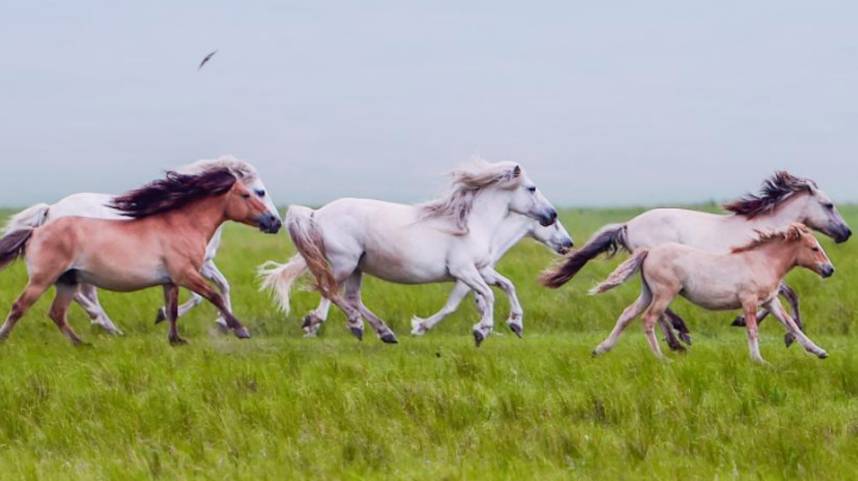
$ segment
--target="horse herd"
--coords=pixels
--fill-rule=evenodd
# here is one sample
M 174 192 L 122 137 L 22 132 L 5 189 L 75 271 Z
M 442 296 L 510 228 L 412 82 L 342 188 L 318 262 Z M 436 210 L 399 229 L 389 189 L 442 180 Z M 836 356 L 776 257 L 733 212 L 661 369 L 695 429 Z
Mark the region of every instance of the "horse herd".
M 119 196 L 85 193 L 72 195 L 52 205 L 38 204 L 12 216 L 0 241 L 0 269 L 22 256 L 30 279 L 0 328 L 0 339 L 6 339 L 22 315 L 52 285 L 57 291 L 48 316 L 75 345 L 83 342 L 67 322 L 67 310 L 73 301 L 81 305 L 94 324 L 113 334 L 122 334 L 99 303 L 97 289 L 133 291 L 161 285 L 165 301 L 156 320 L 169 322 L 169 340 L 173 345 L 187 342 L 178 333 L 177 319 L 205 299 L 219 309 L 218 326 L 244 339 L 251 334 L 232 313 L 229 284 L 214 262 L 220 243 L 223 224 L 230 219 L 273 234 L 285 225 L 298 253 L 282 265 L 270 260 L 258 269 L 264 287 L 273 291 L 281 309 L 288 314 L 294 281 L 309 272 L 323 299 L 303 320 L 305 334 L 315 337 L 333 304 L 345 314 L 350 331 L 361 340 L 366 320 L 384 343 L 398 342 L 391 328 L 362 302 L 361 284 L 364 273 L 402 285 L 455 281 L 445 306 L 431 317 L 412 319 L 412 335 L 422 335 L 432 329 L 472 291 L 481 315 L 472 332 L 478 347 L 494 329 L 494 285 L 509 298 L 508 328 L 521 337 L 524 313 L 513 283 L 494 268 L 499 259 L 522 238 L 529 235 L 565 257 L 539 277 L 545 287 L 557 288 L 573 278 L 586 263 L 601 254 L 626 250 L 633 255 L 590 293 L 606 292 L 641 271 L 641 296 L 622 313 L 609 337 L 594 350 L 594 355 L 609 351 L 631 321 L 642 314 L 647 342 L 658 357 L 662 356 L 654 330 L 659 325 L 671 350 L 681 350 L 692 341 L 686 324 L 668 305 L 678 294 L 709 310 L 742 309 L 734 324 L 746 326 L 751 359 L 762 363 L 756 326 L 770 313 L 785 326 L 787 346 L 796 340 L 809 352 L 823 359 L 828 355 L 804 334 L 796 294 L 782 279 L 793 267 L 804 267 L 828 278 L 835 269 L 810 230 L 819 232 L 839 243 L 847 241 L 852 233 L 830 198 L 814 182 L 781 171 L 765 181 L 762 191 L 723 206 L 731 213 L 722 215 L 683 209 L 652 209 L 622 224 L 604 226 L 581 248 L 570 252 L 573 241 L 558 219 L 557 212 L 518 163 L 476 160 L 452 172 L 448 194 L 418 206 L 355 198 L 338 199 L 318 209 L 291 205 L 283 222 L 256 169 L 247 162 L 226 156 L 181 167 L 142 187 Z M 191 299 L 179 306 L 178 287 L 192 291 Z M 792 316 L 781 306 L 778 296 L 783 295 L 791 305 Z

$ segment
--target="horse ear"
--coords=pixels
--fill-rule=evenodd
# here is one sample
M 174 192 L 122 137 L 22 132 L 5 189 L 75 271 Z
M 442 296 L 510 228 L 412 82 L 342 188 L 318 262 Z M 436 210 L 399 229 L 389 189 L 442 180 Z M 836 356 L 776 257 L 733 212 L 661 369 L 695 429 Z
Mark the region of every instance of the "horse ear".
M 512 177 L 515 178 L 519 177 L 521 174 L 521 167 L 518 165 L 516 165 L 513 170 L 512 173 Z

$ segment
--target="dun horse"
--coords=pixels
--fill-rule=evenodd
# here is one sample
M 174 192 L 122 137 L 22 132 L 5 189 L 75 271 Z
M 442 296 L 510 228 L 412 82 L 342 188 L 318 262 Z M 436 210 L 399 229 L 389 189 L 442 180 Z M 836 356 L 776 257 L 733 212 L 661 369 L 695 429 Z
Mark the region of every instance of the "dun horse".
M 111 194 L 97 193 L 77 193 L 66 197 L 53 204 L 37 204 L 20 212 L 12 217 L 6 225 L 4 235 L 26 228 L 35 228 L 59 218 L 76 216 L 105 219 L 126 219 L 122 213 L 110 207 L 115 196 Z M 203 160 L 175 169 L 179 173 L 192 175 L 217 167 L 229 168 L 243 179 L 252 194 L 264 202 L 272 214 L 278 215 L 272 200 L 254 167 L 250 164 L 227 155 L 213 160 Z M 95 286 L 81 283 L 74 299 L 87 313 L 92 323 L 112 334 L 122 334 L 121 330 L 114 324 L 101 305 Z M 218 287 L 223 297 L 227 309 L 231 311 L 230 284 L 215 264 L 214 260 L 220 245 L 222 229 L 218 229 L 207 246 L 201 273 Z M 194 292 L 190 299 L 178 307 L 178 315 L 180 318 L 203 300 Z M 216 321 L 221 328 L 226 328 L 226 322 L 220 314 Z M 158 313 L 158 320 L 167 319 L 162 307 Z
M 586 263 L 602 253 L 613 253 L 622 247 L 630 252 L 670 242 L 674 242 L 717 253 L 729 252 L 731 247 L 752 241 L 759 229 L 767 231 L 783 229 L 796 222 L 801 223 L 832 238 L 840 244 L 850 238 L 851 230 L 839 213 L 833 201 L 812 180 L 799 178 L 785 172 L 778 172 L 765 182 L 760 195 L 750 195 L 723 206 L 734 215 L 719 215 L 683 209 L 652 209 L 624 223 L 604 226 L 580 249 L 575 251 L 562 262 L 547 270 L 541 277 L 541 282 L 548 287 L 557 288 L 571 280 Z M 785 283 L 780 286 L 780 291 L 791 303 L 797 325 L 801 326 L 798 298 Z M 691 342 L 685 323 L 669 309 L 665 312 L 686 341 Z M 672 349 L 676 349 L 680 346 L 669 329 L 666 333 Z M 757 324 L 767 315 L 768 311 L 757 313 Z M 787 345 L 792 344 L 792 334 L 788 333 L 785 338 Z M 746 322 L 739 318 L 733 324 L 742 325 Z
M 520 214 L 537 220 L 546 227 L 557 220 L 557 213 L 518 164 L 509 162 L 493 163 L 479 161 L 454 172 L 450 195 L 424 205 L 405 205 L 366 199 L 339 199 L 315 211 L 301 206 L 290 207 L 286 220 L 290 235 L 303 260 L 264 266 L 264 284 L 276 292 L 282 307 L 289 306 L 289 291 L 295 279 L 308 268 L 315 277 L 320 291 L 346 314 L 350 331 L 360 339 L 363 334 L 362 317 L 371 323 L 380 339 L 389 343 L 396 343 L 396 337 L 387 325 L 363 304 L 360 293 L 363 272 L 392 282 L 410 284 L 450 281 L 461 282 L 474 291 L 482 317 L 472 330 L 477 346 L 492 332 L 494 295 L 490 286 L 510 282 L 494 269 L 492 253 L 492 237 L 509 214 Z
M 607 280 L 592 289 L 591 294 L 602 293 L 623 283 L 640 269 L 643 282 L 640 297 L 622 313 L 609 337 L 594 350 L 593 355 L 605 353 L 615 345 L 620 335 L 632 320 L 642 313 L 645 335 L 655 356 L 663 356 L 653 330 L 655 326 L 677 294 L 702 307 L 713 310 L 742 309 L 745 314 L 749 348 L 752 360 L 764 362 L 759 350 L 756 316 L 757 309 L 762 306 L 775 316 L 808 352 L 824 359 L 828 354 L 806 337 L 791 317 L 782 307 L 778 298 L 779 287 L 787 273 L 797 266 L 809 269 L 826 278 L 834 274 L 833 265 L 809 229 L 802 224 L 794 224 L 785 230 L 763 234 L 747 245 L 733 249 L 730 254 L 718 254 L 675 243 L 665 243 L 649 249 L 640 249 L 612 273 Z
M 6 339 L 17 322 L 39 297 L 52 285 L 56 285 L 56 294 L 49 315 L 63 333 L 76 345 L 82 341 L 66 321 L 67 311 L 80 283 L 117 291 L 133 291 L 158 285 L 163 285 L 167 317 L 170 322 L 169 341 L 173 344 L 184 343 L 177 330 L 178 288 L 184 287 L 210 301 L 224 316 L 227 326 L 240 338 L 249 338 L 249 332 L 233 315 L 220 294 L 210 286 L 200 272 L 205 259 L 206 247 L 222 223 L 231 220 L 255 226 L 268 233 L 277 233 L 282 221 L 252 191 L 241 173 L 221 166 L 190 175 L 169 171 L 165 178 L 113 199 L 110 207 L 132 219 L 126 220 L 110 220 L 79 217 L 64 217 L 37 228 L 26 228 L 14 231 L 0 239 L 0 269 L 19 257 L 25 257 L 30 280 L 0 329 L 0 339 Z

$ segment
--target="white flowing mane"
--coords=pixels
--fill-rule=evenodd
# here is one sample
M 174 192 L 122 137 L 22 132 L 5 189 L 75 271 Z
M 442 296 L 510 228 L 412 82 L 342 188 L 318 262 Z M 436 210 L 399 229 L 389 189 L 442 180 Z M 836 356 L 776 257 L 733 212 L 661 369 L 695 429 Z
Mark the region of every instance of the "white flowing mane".
M 197 175 L 210 170 L 217 169 L 227 169 L 238 178 L 245 181 L 253 179 L 258 176 L 256 169 L 248 162 L 238 159 L 231 155 L 223 155 L 215 159 L 205 159 L 197 161 L 175 169 L 179 173 L 187 175 Z
M 456 235 L 468 235 L 468 220 L 475 200 L 479 193 L 491 186 L 504 183 L 511 187 L 520 182 L 521 174 L 520 166 L 513 162 L 503 162 L 491 163 L 478 158 L 449 173 L 450 179 L 449 192 L 441 198 L 428 202 L 419 206 L 423 219 L 438 218 L 448 219 L 454 226 Z

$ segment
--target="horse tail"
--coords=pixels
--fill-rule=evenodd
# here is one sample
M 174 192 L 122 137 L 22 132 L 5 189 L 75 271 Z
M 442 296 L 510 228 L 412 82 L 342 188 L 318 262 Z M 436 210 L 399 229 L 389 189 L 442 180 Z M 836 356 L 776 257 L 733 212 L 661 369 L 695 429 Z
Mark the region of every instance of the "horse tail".
M 640 269 L 649 252 L 649 249 L 640 249 L 634 253 L 632 257 L 621 264 L 612 272 L 606 280 L 593 287 L 589 292 L 590 296 L 602 293 L 614 288 L 620 285 L 626 281 Z
M 257 272 L 261 279 L 261 290 L 271 290 L 276 299 L 279 307 L 284 314 L 288 315 L 290 311 L 290 292 L 295 281 L 308 270 L 307 263 L 301 254 L 296 254 L 285 263 L 281 264 L 273 261 L 267 261 L 258 268 Z
M 628 250 L 626 238 L 626 224 L 611 224 L 605 226 L 592 236 L 590 240 L 581 248 L 572 252 L 571 254 L 542 273 L 539 280 L 545 286 L 551 288 L 558 288 L 575 276 L 586 263 L 600 254 L 606 252 L 611 257 L 621 248 Z
M 335 298 L 339 291 L 337 282 L 334 276 L 327 258 L 322 234 L 313 217 L 315 211 L 306 207 L 292 205 L 288 210 L 285 222 L 290 236 L 296 248 L 305 261 L 306 266 L 315 277 L 317 289 L 328 299 Z
M 27 243 L 35 230 L 32 228 L 24 228 L 5 234 L 0 240 L 0 269 L 4 268 L 9 264 L 18 258 L 24 255 Z
M 50 204 L 40 203 L 25 209 L 9 218 L 4 228 L 3 235 L 8 235 L 13 232 L 29 228 L 31 229 L 43 225 L 47 219 Z

